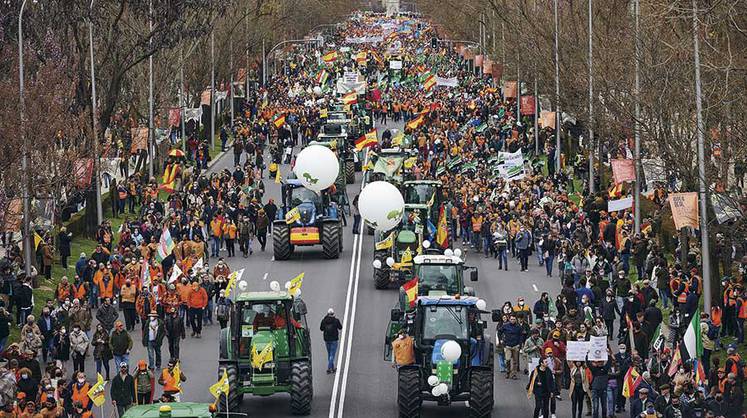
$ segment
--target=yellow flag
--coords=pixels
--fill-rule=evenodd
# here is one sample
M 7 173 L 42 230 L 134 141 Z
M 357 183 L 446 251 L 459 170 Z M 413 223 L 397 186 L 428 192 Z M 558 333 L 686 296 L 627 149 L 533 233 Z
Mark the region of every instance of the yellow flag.
M 300 219 L 300 212 L 298 208 L 297 207 L 292 209 L 286 213 L 285 218 L 286 224 L 292 224 L 298 220 Z
M 288 292 L 291 296 L 295 296 L 300 289 L 301 291 L 301 288 L 305 274 L 305 272 L 302 272 L 297 276 L 290 281 L 290 287 L 288 288 Z
M 400 264 L 411 263 L 412 261 L 412 253 L 409 247 L 407 247 L 404 252 L 403 252 L 401 257 Z
M 416 163 L 417 161 L 417 157 L 411 157 L 407 159 L 406 159 L 403 164 L 405 169 L 409 169 L 413 167 Z
M 400 131 L 399 133 L 392 138 L 392 146 L 398 146 L 402 144 L 404 137 L 404 132 Z
M 281 182 L 281 175 L 280 168 L 278 165 L 276 172 L 275 178 L 274 180 L 275 184 L 280 184 Z
M 261 369 L 267 362 L 272 361 L 273 355 L 273 348 L 271 343 L 265 346 L 261 352 L 258 352 L 254 346 L 252 349 L 252 354 L 251 363 L 253 368 L 257 369 Z
M 34 248 L 35 252 L 37 250 L 39 245 L 43 240 L 41 236 L 37 233 L 35 231 L 33 236 L 34 244 Z
M 90 389 L 87 393 L 88 396 L 93 402 L 96 406 L 102 406 L 105 402 L 105 386 L 107 382 L 104 380 L 100 373 L 97 373 L 97 381 Z
M 362 171 L 368 171 L 373 169 L 374 167 L 374 166 L 373 162 L 369 160 L 369 161 L 366 165 L 362 167 Z
M 242 275 L 243 275 L 244 269 L 240 269 L 231 273 L 228 278 L 229 280 L 226 287 L 225 292 L 226 297 L 229 297 L 232 289 L 235 285 L 237 281 L 241 279 Z
M 180 363 L 181 362 L 177 361 L 172 371 L 172 376 L 174 380 L 175 385 L 179 391 L 180 392 L 182 392 L 181 385 L 181 378 Z
M 328 111 L 325 107 L 325 109 L 320 109 L 319 113 L 319 117 L 322 118 L 327 118 L 328 116 Z
M 394 243 L 394 232 L 392 232 L 383 240 L 376 243 L 375 246 L 375 250 L 382 250 L 387 249 L 392 247 Z
M 229 390 L 229 385 L 227 373 L 225 367 L 223 370 L 223 376 L 216 383 L 209 387 L 210 392 L 217 400 L 221 394 L 228 396 Z

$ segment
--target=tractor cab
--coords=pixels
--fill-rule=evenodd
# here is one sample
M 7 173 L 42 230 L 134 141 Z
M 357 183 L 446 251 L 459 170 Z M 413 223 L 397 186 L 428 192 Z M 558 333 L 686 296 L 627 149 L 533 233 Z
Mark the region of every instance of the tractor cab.
M 273 291 L 255 292 L 239 291 L 231 312 L 229 326 L 221 331 L 220 343 L 219 376 L 224 368 L 228 376 L 230 389 L 227 402 L 224 397 L 219 407 L 228 403 L 230 410 L 235 410 L 244 394 L 251 394 L 265 396 L 280 392 L 290 392 L 292 400 L 295 396 L 302 402 L 290 408 L 300 411 L 310 408 L 310 399 L 305 398 L 311 390 L 310 362 L 311 344 L 306 317 L 307 309 L 305 304 L 300 298 L 295 298 L 285 291 Z M 294 387 L 294 382 L 299 379 L 306 380 L 304 388 Z M 247 287 L 246 283 L 239 282 L 239 289 Z
M 321 212 L 323 206 L 323 197 L 315 191 L 306 188 L 297 180 L 288 180 L 288 182 L 282 186 L 283 196 L 283 201 L 284 213 L 294 208 L 298 208 L 301 217 L 295 222 L 304 225 L 314 224 L 316 215 Z
M 403 195 L 406 208 L 419 209 L 424 211 L 425 216 L 422 220 L 429 219 L 435 225 L 438 221 L 438 209 L 441 204 L 441 195 L 440 191 L 442 187 L 442 182 L 435 180 L 412 180 L 410 181 L 405 181 L 403 185 Z
M 489 417 L 493 406 L 493 346 L 486 331 L 488 323 L 481 317 L 487 314 L 485 302 L 474 297 L 422 296 L 417 298 L 414 308 L 407 313 L 397 308 L 392 310 L 385 340 L 384 357 L 390 361 L 392 357 L 392 343 L 403 329 L 414 339 L 414 364 L 398 366 L 398 401 L 400 416 L 418 416 L 423 401 L 435 401 L 441 406 L 447 406 L 455 402 L 467 401 L 470 409 L 470 416 Z
M 470 270 L 470 281 L 478 281 L 478 271 L 476 267 L 471 267 L 465 266 L 461 257 L 454 255 L 428 254 L 416 256 L 413 261 L 413 275 L 418 278 L 418 294 L 426 296 L 438 296 L 449 295 L 451 296 L 460 294 L 470 296 L 474 296 L 474 288 L 465 285 L 464 274 L 465 270 Z

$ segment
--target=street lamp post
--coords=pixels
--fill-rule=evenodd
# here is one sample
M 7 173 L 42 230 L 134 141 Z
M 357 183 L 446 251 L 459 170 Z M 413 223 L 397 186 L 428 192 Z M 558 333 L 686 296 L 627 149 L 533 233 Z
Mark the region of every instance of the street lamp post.
M 214 33 L 214 29 L 211 32 L 211 89 L 210 93 L 211 97 L 210 111 L 211 113 L 210 124 L 210 139 L 211 149 L 214 148 L 215 142 L 215 115 L 216 117 L 215 106 L 216 103 L 215 98 L 215 68 Z
M 555 152 L 556 162 L 556 170 L 561 170 L 561 122 L 560 99 L 559 68 L 559 27 L 558 4 L 558 0 L 554 0 L 554 18 L 555 34 L 554 45 L 555 67 L 555 98 L 556 102 L 555 107 L 556 115 L 556 148 Z
M 91 0 L 90 6 L 89 26 L 89 40 L 90 62 L 91 86 L 92 125 L 92 136 L 94 159 L 94 189 L 96 196 L 97 223 L 100 225 L 103 221 L 103 216 L 100 181 L 100 168 L 99 141 L 97 130 L 97 109 L 96 86 L 95 72 L 94 55 L 93 28 L 92 19 L 94 0 Z
M 588 0 L 588 65 L 589 69 L 588 76 L 589 104 L 588 102 L 589 121 L 589 125 L 588 129 L 589 133 L 589 189 L 590 193 L 595 193 L 594 158 L 594 150 L 595 146 L 594 135 L 593 100 L 593 40 L 592 36 L 593 24 L 593 0 Z
M 154 87 L 153 78 L 152 34 L 153 28 L 153 16 L 152 0 L 149 0 L 149 38 L 148 43 L 150 51 L 149 52 L 149 96 L 148 107 L 149 117 L 148 140 L 148 167 L 149 179 L 154 177 L 155 140 L 154 135 L 153 110 L 153 91 Z
M 640 215 L 640 193 L 641 189 L 640 160 L 640 40 L 639 27 L 640 7 L 639 0 L 635 0 L 634 5 L 634 16 L 635 26 L 634 30 L 635 44 L 635 77 L 634 96 L 635 100 L 634 117 L 634 159 L 635 171 L 634 206 L 634 225 L 636 234 L 640 233 L 641 216 Z
M 22 172 L 23 176 L 22 181 L 23 217 L 23 243 L 24 265 L 25 274 L 27 279 L 31 276 L 31 251 L 30 230 L 29 189 L 28 182 L 29 178 L 28 161 L 28 146 L 25 131 L 25 107 L 24 84 L 24 68 L 23 45 L 23 14 L 27 0 L 23 0 L 20 11 L 18 21 L 18 40 L 19 62 L 19 99 L 20 129 L 22 144 Z

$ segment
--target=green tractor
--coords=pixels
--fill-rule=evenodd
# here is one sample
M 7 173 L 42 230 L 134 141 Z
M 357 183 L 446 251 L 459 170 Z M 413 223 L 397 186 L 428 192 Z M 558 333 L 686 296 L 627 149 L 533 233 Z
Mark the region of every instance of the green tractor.
M 329 121 L 323 126 L 316 140 L 310 143 L 326 146 L 333 150 L 336 154 L 340 164 L 340 168 L 336 184 L 344 189 L 345 184 L 353 184 L 355 181 L 355 155 L 352 142 L 349 137 L 349 119 Z
M 402 190 L 406 208 L 417 209 L 421 211 L 425 216 L 424 223 L 426 219 L 436 226 L 439 214 L 438 209 L 441 203 L 441 193 L 442 185 L 441 181 L 435 180 L 412 180 L 403 182 Z
M 301 298 L 295 298 L 285 291 L 269 291 L 255 292 L 239 291 L 231 311 L 229 326 L 220 332 L 218 376 L 222 376 L 225 368 L 229 383 L 228 395 L 221 395 L 218 404 L 220 408 L 228 407 L 228 411 L 238 411 L 244 395 L 268 396 L 277 393 L 290 393 L 290 411 L 297 416 L 310 414 L 313 392 L 310 333 L 306 319 L 307 309 Z
M 388 288 L 391 283 L 396 283 L 401 284 L 408 280 L 412 275 L 412 269 L 413 265 L 412 260 L 415 257 L 420 245 L 420 236 L 411 230 L 398 228 L 385 234 L 376 234 L 377 237 L 384 236 L 375 246 L 373 266 L 373 270 L 374 284 L 376 289 L 383 289 Z M 409 261 L 403 259 L 403 254 L 407 258 L 407 253 L 409 253 Z M 382 242 L 385 248 L 382 248 Z
M 455 402 L 468 402 L 469 416 L 473 418 L 491 417 L 494 404 L 493 386 L 494 380 L 494 348 L 486 332 L 487 324 L 480 316 L 486 314 L 484 302 L 474 297 L 423 296 L 417 298 L 413 309 L 406 312 L 396 308 L 392 310 L 385 338 L 384 357 L 390 362 L 393 354 L 392 343 L 403 328 L 414 340 L 414 364 L 398 366 L 397 401 L 400 418 L 419 418 L 423 401 L 432 401 L 441 406 L 447 406 Z

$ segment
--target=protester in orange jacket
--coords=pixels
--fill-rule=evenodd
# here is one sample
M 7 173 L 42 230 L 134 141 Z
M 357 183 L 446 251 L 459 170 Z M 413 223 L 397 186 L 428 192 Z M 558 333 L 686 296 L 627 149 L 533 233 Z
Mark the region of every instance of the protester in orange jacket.
M 206 290 L 195 280 L 191 285 L 191 290 L 188 295 L 187 301 L 188 309 L 189 322 L 192 329 L 192 337 L 201 338 L 201 335 L 204 309 L 208 303 L 208 296 Z

